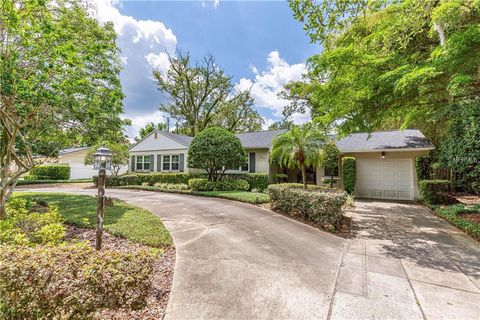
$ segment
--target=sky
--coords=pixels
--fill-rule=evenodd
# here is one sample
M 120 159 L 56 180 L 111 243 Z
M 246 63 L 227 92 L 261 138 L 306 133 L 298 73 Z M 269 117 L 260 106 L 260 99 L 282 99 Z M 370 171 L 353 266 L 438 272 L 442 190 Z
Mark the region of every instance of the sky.
M 255 108 L 265 120 L 265 128 L 276 120 L 280 120 L 282 110 L 287 102 L 278 98 L 277 94 L 287 82 L 301 79 L 304 72 L 306 59 L 312 55 L 320 52 L 321 47 L 310 43 L 302 28 L 302 24 L 293 19 L 291 11 L 286 1 L 272 0 L 268 1 L 230 1 L 224 0 L 202 1 L 151 1 L 95 0 L 97 19 L 102 23 L 109 21 L 113 23 L 118 36 L 117 43 L 121 50 L 121 58 L 123 69 L 120 76 L 125 97 L 124 101 L 125 117 L 132 120 L 132 127 L 127 128 L 126 132 L 131 139 L 138 134 L 138 130 L 149 122 L 166 122 L 165 115 L 158 111 L 159 105 L 167 99 L 158 91 L 151 73 L 155 68 L 165 74 L 168 69 L 168 54 L 175 54 L 176 49 L 189 52 L 193 59 L 199 61 L 207 54 L 213 55 L 217 63 L 233 80 L 238 89 L 250 89 L 255 102 Z M 309 114 L 304 115 L 294 115 L 294 121 L 300 123 L 309 120 Z

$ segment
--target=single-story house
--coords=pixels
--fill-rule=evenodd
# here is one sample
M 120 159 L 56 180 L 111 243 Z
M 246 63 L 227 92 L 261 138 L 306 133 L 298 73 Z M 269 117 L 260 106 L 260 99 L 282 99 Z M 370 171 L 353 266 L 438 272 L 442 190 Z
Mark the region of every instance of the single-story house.
M 435 148 L 418 129 L 383 131 L 370 133 L 356 133 L 340 139 L 332 137 L 340 151 L 340 157 L 350 156 L 356 158 L 356 196 L 364 198 L 396 199 L 407 200 L 418 198 L 417 180 L 415 166 L 415 157 L 426 154 Z M 156 130 L 129 148 L 131 156 L 129 168 L 131 172 L 199 172 L 198 169 L 187 168 L 187 160 L 188 148 L 193 138 L 187 136 Z M 248 161 L 243 166 L 227 171 L 229 173 L 286 173 L 290 182 L 301 182 L 301 176 L 298 170 L 280 168 L 269 163 L 269 154 L 273 138 L 286 130 L 272 130 L 237 134 L 248 155 Z M 309 168 L 307 172 L 309 183 L 321 184 L 323 180 L 333 175 L 341 187 L 341 165 L 333 172 L 325 172 L 324 168 Z
M 58 157 L 47 162 L 50 162 L 48 163 L 67 164 L 70 166 L 70 179 L 87 179 L 92 177 L 98 175 L 98 170 L 94 170 L 93 165 L 85 165 L 84 162 L 85 157 L 90 147 L 76 147 L 64 149 L 59 151 Z M 127 172 L 127 166 L 123 166 L 118 173 L 121 174 Z

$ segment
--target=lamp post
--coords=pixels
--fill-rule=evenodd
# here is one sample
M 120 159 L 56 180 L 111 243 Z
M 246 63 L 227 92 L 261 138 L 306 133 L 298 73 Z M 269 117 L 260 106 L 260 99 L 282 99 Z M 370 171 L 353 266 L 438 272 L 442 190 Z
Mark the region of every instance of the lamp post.
M 100 250 L 102 245 L 102 240 L 104 219 L 105 199 L 106 172 L 111 168 L 112 156 L 112 152 L 108 148 L 104 147 L 99 147 L 96 151 L 94 155 L 94 169 L 99 170 L 98 179 L 98 201 L 97 210 L 96 233 L 96 237 L 95 246 L 96 250 Z

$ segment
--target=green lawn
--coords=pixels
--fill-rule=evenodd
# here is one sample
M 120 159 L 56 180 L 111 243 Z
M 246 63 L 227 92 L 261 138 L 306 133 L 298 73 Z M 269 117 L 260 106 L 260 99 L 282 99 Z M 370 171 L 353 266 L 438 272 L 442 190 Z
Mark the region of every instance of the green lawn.
M 169 189 L 161 188 L 153 186 L 145 186 L 132 185 L 128 186 L 115 187 L 115 188 L 130 189 L 135 189 L 152 191 L 172 193 L 188 194 L 193 195 L 209 197 L 214 197 L 221 198 L 243 202 L 253 204 L 260 204 L 267 203 L 271 200 L 268 195 L 264 193 L 244 191 L 201 191 L 181 190 Z
M 132 241 L 154 247 L 167 247 L 172 245 L 172 238 L 160 219 L 152 213 L 146 210 L 127 204 L 122 201 L 114 201 L 114 207 L 107 206 L 105 212 L 105 220 L 104 224 L 105 230 L 114 235 L 126 238 Z M 82 227 L 94 228 L 96 223 L 96 215 L 97 201 L 95 197 L 80 195 L 73 195 L 58 193 L 30 193 L 16 192 L 13 197 L 22 197 L 30 199 L 38 199 L 57 206 L 65 222 L 65 223 Z

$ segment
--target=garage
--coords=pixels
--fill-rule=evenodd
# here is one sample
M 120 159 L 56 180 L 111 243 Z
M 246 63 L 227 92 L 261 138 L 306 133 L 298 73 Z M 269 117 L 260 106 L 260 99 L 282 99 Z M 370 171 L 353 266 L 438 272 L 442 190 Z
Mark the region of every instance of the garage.
M 414 200 L 414 187 L 413 164 L 411 159 L 383 159 L 381 160 L 358 160 L 356 166 L 356 191 L 356 197 L 367 198 L 402 200 Z

